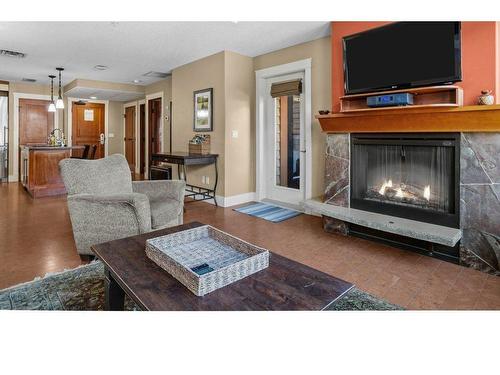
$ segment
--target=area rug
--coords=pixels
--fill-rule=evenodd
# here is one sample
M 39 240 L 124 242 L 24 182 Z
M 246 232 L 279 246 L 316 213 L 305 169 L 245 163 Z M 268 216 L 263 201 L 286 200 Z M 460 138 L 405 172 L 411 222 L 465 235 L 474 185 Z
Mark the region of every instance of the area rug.
M 44 277 L 0 291 L 0 310 L 64 310 L 95 311 L 104 309 L 104 268 L 101 262 L 97 261 L 90 264 L 59 273 L 48 275 Z M 386 302 L 357 289 L 353 288 L 327 308 L 327 310 L 399 310 L 399 307 Z M 126 297 L 125 302 L 125 310 L 140 310 L 133 301 Z
M 294 210 L 280 207 L 264 203 L 253 203 L 246 206 L 233 209 L 238 212 L 239 212 L 264 219 L 273 222 L 280 222 L 294 217 L 302 214 L 301 212 Z

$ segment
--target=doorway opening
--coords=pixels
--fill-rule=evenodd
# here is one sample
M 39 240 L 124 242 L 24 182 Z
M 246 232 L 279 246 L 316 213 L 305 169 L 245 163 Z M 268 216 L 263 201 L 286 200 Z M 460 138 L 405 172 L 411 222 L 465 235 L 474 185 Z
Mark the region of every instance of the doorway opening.
M 105 155 L 105 144 L 106 140 L 105 131 L 105 104 L 89 102 L 73 102 L 72 107 L 72 124 L 71 135 L 72 145 L 88 145 L 93 152 L 93 159 L 103 158 Z
M 311 58 L 256 71 L 256 190 L 256 199 L 259 201 L 268 200 L 284 206 L 302 210 L 304 201 L 312 197 L 311 112 Z
M 129 165 L 131 173 L 135 173 L 136 155 L 136 106 L 134 105 L 125 108 L 125 128 L 124 132 L 125 156 Z
M 139 125 L 140 133 L 139 156 L 140 154 L 139 161 L 139 166 L 140 164 L 139 173 L 144 176 L 146 165 L 146 104 L 142 102 L 139 106 Z

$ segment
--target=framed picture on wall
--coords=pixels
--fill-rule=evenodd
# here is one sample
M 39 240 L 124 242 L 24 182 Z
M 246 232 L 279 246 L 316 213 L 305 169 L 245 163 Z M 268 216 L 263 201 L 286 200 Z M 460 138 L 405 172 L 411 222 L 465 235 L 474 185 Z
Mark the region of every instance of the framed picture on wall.
M 193 129 L 197 132 L 204 132 L 213 131 L 213 88 L 207 88 L 209 89 L 199 90 L 194 92 L 194 124 Z

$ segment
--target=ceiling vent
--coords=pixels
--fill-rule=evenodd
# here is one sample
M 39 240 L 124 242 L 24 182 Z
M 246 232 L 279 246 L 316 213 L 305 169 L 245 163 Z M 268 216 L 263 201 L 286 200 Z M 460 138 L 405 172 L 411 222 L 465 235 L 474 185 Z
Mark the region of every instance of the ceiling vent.
M 24 58 L 26 57 L 26 54 L 20 52 L 8 50 L 0 49 L 0 55 L 11 57 Z
M 109 68 L 108 66 L 102 65 L 97 65 L 92 69 L 100 71 L 108 70 Z
M 158 72 L 154 71 L 151 71 L 142 75 L 148 77 L 161 78 L 165 78 L 171 75 L 171 73 Z
M 36 82 L 36 79 L 30 78 L 22 78 L 22 81 L 32 83 Z

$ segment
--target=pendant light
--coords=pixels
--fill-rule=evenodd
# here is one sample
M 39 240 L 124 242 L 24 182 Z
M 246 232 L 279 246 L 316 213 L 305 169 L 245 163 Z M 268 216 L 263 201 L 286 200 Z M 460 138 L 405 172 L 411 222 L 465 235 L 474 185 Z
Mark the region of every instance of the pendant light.
M 50 104 L 48 108 L 48 112 L 56 112 L 56 107 L 54 103 L 53 92 L 53 81 L 56 76 L 54 75 L 50 75 L 48 76 L 51 80 L 51 100 Z
M 65 69 L 60 67 L 55 69 L 58 70 L 59 74 L 59 85 L 58 98 L 55 105 L 57 109 L 64 109 L 64 103 L 62 98 L 61 87 L 61 72 Z

